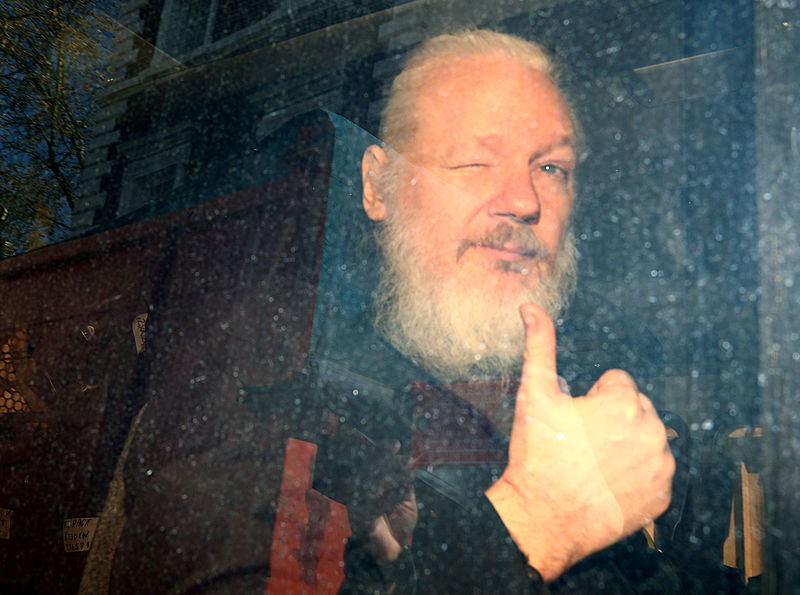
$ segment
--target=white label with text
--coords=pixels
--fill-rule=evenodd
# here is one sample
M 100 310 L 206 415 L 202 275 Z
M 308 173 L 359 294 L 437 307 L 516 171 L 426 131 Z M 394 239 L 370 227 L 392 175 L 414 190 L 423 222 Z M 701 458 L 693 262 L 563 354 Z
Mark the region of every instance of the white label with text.
M 99 517 L 85 517 L 77 518 L 65 519 L 63 523 L 63 535 L 64 547 L 66 552 L 81 552 L 88 551 L 91 547 L 99 521 Z

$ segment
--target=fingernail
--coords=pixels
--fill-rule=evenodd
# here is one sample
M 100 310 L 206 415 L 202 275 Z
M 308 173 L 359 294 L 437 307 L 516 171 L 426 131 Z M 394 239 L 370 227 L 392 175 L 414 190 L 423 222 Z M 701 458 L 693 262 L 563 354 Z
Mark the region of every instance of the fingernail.
M 521 314 L 524 321 L 527 326 L 531 327 L 535 327 L 536 323 L 536 317 L 530 304 L 523 304 L 520 308 Z

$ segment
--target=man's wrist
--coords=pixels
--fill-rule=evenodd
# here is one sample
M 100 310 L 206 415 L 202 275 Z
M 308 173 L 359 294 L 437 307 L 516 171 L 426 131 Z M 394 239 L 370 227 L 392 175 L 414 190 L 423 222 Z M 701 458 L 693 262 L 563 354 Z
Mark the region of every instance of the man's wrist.
M 532 506 L 530 497 L 524 498 L 507 478 L 501 477 L 496 483 L 486 490 L 485 494 L 516 544 L 527 560 L 529 566 L 537 572 L 546 583 L 557 578 L 579 558 L 567 547 L 572 541 L 560 533 L 561 523 L 550 516 L 543 518 L 543 509 L 551 508 Z

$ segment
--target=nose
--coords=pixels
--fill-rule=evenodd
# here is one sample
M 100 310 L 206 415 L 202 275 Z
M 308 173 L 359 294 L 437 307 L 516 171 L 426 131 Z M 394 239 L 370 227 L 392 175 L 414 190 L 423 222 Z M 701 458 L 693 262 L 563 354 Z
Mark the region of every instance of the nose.
M 517 223 L 528 225 L 536 225 L 539 221 L 541 213 L 541 203 L 529 170 L 527 166 L 506 173 L 497 193 L 492 199 L 489 206 L 490 215 L 496 217 L 502 217 L 510 219 Z

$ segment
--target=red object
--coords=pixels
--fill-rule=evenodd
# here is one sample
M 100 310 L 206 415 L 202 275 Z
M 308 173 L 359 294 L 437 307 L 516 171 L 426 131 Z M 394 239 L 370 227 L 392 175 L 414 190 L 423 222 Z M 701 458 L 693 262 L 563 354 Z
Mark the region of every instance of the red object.
M 290 438 L 287 442 L 282 481 L 270 555 L 270 578 L 265 593 L 269 595 L 286 594 L 336 594 L 344 579 L 344 553 L 347 540 L 352 533 L 345 506 L 326 497 L 311 488 L 314 463 L 317 451 L 315 444 Z
M 315 112 L 276 134 L 277 141 L 262 148 L 275 152 L 277 165 L 252 186 L 175 211 L 0 261 L 0 576 L 0 592 L 76 592 L 88 551 L 65 551 L 63 528 L 65 520 L 99 516 L 133 416 L 149 400 L 167 401 L 173 414 L 165 423 L 179 417 L 194 401 L 186 398 L 187 391 L 218 390 L 219 386 L 269 385 L 293 376 L 302 366 L 309 346 L 324 232 L 334 135 L 326 114 Z M 235 178 L 224 185 L 236 189 Z

